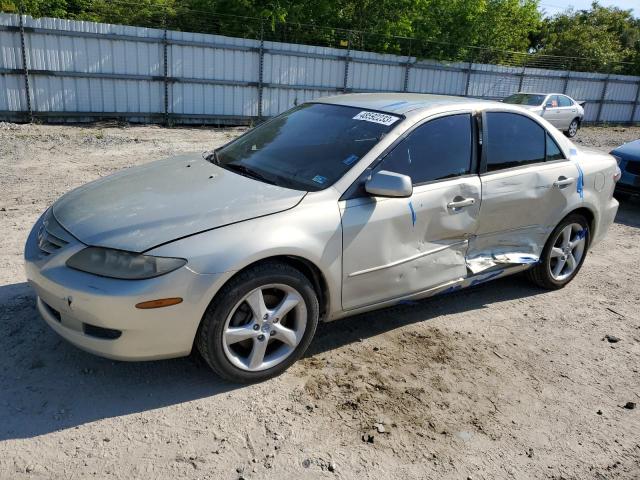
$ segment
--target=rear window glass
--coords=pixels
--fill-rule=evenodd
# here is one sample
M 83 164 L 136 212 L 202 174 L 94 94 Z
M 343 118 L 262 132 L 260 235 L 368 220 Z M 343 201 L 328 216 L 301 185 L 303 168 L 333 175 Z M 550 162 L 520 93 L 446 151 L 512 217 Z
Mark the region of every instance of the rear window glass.
M 545 98 L 545 95 L 529 94 L 523 94 L 520 93 L 509 96 L 502 101 L 505 103 L 521 105 L 536 106 L 542 105 Z

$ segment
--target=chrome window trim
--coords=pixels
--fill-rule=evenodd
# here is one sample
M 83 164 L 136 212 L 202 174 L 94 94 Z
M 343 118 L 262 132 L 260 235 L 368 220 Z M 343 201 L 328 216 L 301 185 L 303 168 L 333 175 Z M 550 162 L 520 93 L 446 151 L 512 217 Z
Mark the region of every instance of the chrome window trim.
M 535 166 L 539 167 L 547 165 L 551 165 L 556 163 L 571 162 L 566 157 L 565 159 L 561 159 L 542 162 L 536 162 L 518 166 L 498 170 L 490 171 L 486 171 L 479 174 L 482 178 L 495 174 L 499 174 L 505 172 L 510 172 L 524 169 Z

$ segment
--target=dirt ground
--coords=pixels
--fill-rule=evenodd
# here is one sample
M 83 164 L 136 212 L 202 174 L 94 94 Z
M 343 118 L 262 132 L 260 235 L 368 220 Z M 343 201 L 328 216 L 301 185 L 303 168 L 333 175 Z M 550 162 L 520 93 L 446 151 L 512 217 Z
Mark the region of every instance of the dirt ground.
M 607 238 L 590 252 L 581 273 L 566 289 L 553 292 L 538 290 L 518 276 L 489 283 L 471 290 L 323 325 L 307 356 L 279 378 L 261 384 L 241 387 L 220 381 L 196 357 L 144 363 L 116 363 L 80 351 L 59 338 L 38 317 L 22 268 L 22 247 L 35 218 L 61 194 L 92 179 L 126 167 L 180 152 L 209 149 L 241 132 L 237 129 L 222 129 L 97 126 L 25 126 L 0 123 L 0 479 L 148 478 L 253 479 L 261 478 L 454 479 L 633 479 L 640 478 L 640 201 L 624 202 Z M 586 128 L 580 131 L 576 142 L 608 150 L 625 141 L 640 138 L 640 128 Z M 603 339 L 606 334 L 619 338 L 616 344 Z M 628 401 L 639 405 L 636 409 L 624 408 Z

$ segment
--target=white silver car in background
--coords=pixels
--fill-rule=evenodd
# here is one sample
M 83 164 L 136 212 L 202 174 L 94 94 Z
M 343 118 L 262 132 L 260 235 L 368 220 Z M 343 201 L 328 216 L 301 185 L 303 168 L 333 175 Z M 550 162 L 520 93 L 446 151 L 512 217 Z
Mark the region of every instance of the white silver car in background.
M 503 102 L 516 105 L 519 105 L 544 118 L 550 123 L 571 138 L 575 136 L 582 122 L 584 115 L 584 109 L 582 105 L 567 95 L 554 93 L 549 94 L 539 93 L 525 93 L 521 92 L 512 95 L 504 99 Z
M 603 238 L 619 207 L 612 195 L 619 172 L 613 156 L 577 148 L 545 119 L 513 105 L 454 97 L 408 94 L 355 94 L 327 98 L 295 107 L 212 152 L 179 156 L 129 169 L 71 191 L 58 200 L 35 224 L 25 246 L 26 274 L 36 292 L 39 313 L 56 332 L 80 348 L 114 359 L 144 360 L 188 355 L 194 344 L 215 372 L 234 381 L 258 381 L 279 374 L 304 354 L 313 337 L 317 323 L 460 289 L 525 270 L 535 284 L 552 289 L 564 287 L 579 272 L 590 246 Z

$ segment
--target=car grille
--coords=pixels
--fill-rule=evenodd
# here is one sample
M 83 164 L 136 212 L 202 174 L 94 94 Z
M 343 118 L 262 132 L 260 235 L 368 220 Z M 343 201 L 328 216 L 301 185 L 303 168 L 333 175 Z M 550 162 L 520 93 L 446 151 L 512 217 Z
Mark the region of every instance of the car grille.
M 37 239 L 37 243 L 39 248 L 45 255 L 49 255 L 55 253 L 72 241 L 73 237 L 63 229 L 52 214 L 50 209 L 45 215 L 42 226 L 38 232 Z
M 640 162 L 627 162 L 625 169 L 628 173 L 635 175 L 640 175 Z

